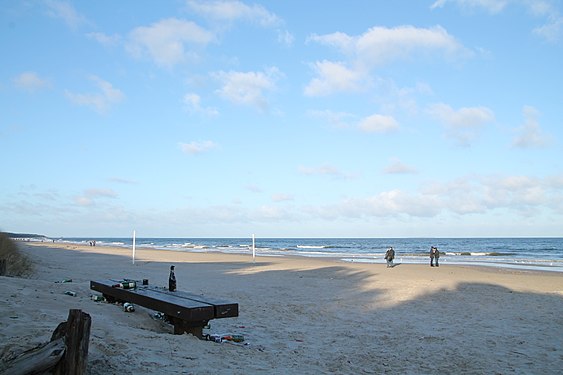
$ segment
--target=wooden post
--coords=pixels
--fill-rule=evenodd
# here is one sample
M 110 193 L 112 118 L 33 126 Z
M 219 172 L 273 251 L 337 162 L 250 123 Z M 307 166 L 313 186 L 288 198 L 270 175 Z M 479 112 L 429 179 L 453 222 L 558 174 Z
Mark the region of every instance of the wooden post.
M 252 248 L 253 262 L 255 262 L 256 253 L 255 250 L 255 236 L 253 233 L 252 238 Z
M 82 375 L 86 373 L 88 350 L 91 322 L 91 318 L 89 314 L 85 313 L 78 309 L 71 309 L 66 323 L 65 338 L 65 344 L 66 348 L 64 356 L 55 369 L 54 374 L 67 375 Z
M 0 259 L 0 276 L 5 276 L 6 274 L 6 259 Z
M 133 234 L 132 251 L 132 263 L 133 265 L 135 264 L 135 260 L 136 242 L 136 232 L 134 229 Z

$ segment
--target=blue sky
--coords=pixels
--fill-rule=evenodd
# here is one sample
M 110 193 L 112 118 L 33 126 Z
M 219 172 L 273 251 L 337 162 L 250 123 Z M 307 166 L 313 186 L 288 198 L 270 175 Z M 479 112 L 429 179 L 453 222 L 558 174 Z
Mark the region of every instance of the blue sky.
M 51 236 L 130 236 L 134 229 L 139 237 L 339 237 L 561 236 L 563 227 L 563 12 L 561 1 L 536 0 L 324 1 L 63 1 L 3 1 L 0 10 L 0 47 L 3 55 L 0 71 L 0 154 L 3 168 L 0 189 L 0 230 L 39 233 Z

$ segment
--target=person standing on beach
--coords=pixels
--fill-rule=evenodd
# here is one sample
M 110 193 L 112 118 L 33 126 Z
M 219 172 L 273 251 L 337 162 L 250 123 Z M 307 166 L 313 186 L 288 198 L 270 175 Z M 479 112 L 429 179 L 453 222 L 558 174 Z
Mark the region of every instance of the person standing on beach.
M 393 267 L 393 260 L 395 256 L 395 252 L 392 246 L 386 252 L 384 259 L 386 259 L 387 263 L 387 268 L 392 267 Z
M 440 253 L 436 246 L 431 246 L 430 253 L 430 266 L 433 267 L 434 267 L 434 259 L 435 261 L 435 266 L 438 267 L 439 267 L 439 261 Z

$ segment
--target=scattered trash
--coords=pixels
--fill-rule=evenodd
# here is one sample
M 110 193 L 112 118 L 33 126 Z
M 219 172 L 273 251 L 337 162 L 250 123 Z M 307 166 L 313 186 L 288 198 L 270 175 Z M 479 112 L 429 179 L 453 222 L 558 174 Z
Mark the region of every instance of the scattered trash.
M 69 279 L 65 279 L 60 281 L 55 281 L 55 283 L 71 283 L 72 281 L 72 279 L 68 278 Z
M 123 306 L 124 311 L 127 312 L 134 312 L 135 310 L 135 308 L 133 304 L 129 303 L 124 303 Z
M 126 280 L 122 281 L 111 286 L 115 288 L 132 289 L 136 288 L 136 282 L 131 280 Z
M 76 296 L 76 292 L 72 291 L 65 291 L 64 294 L 67 295 L 75 297 Z
M 102 296 L 97 295 L 93 295 L 92 294 L 91 299 L 96 302 L 101 302 L 105 301 L 105 298 Z
M 243 342 L 244 340 L 244 336 L 242 335 L 231 335 L 230 338 L 231 339 L 227 338 L 227 340 L 237 342 Z
M 227 341 L 239 343 L 244 342 L 244 336 L 242 335 L 237 335 L 225 334 L 221 335 L 217 334 L 208 334 L 203 336 L 205 340 L 220 343 Z

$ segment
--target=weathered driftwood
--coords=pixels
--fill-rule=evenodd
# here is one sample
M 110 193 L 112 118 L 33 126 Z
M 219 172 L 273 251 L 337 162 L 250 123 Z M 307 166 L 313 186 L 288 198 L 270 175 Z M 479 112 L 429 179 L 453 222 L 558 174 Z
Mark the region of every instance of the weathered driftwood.
M 81 375 L 86 372 L 88 348 L 91 323 L 90 315 L 79 310 L 71 309 L 67 321 L 60 323 L 53 333 L 50 342 L 30 350 L 9 363 L 3 374 L 8 375 L 20 375 L 39 374 L 49 370 L 58 375 Z
M 2 374 L 9 375 L 37 374 L 47 370 L 55 366 L 61 359 L 65 351 L 65 345 L 63 337 L 45 344 L 28 351 L 9 364 L 9 366 Z

